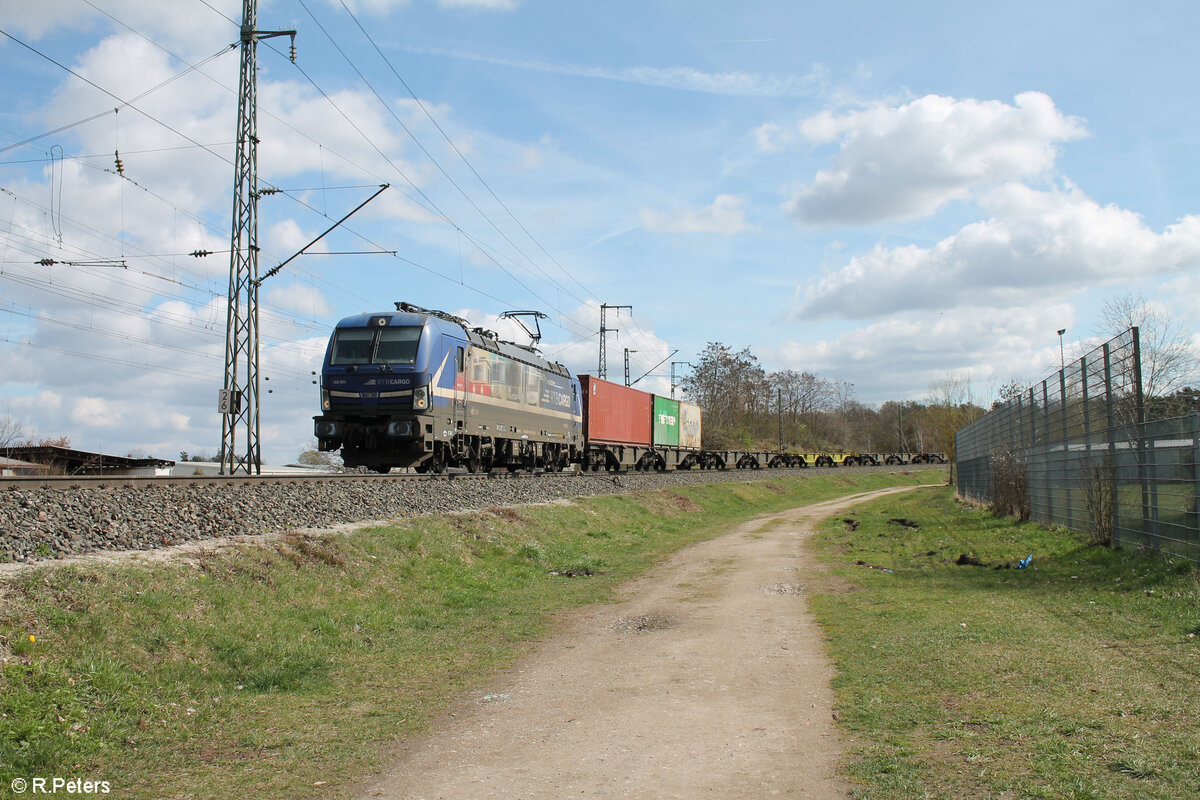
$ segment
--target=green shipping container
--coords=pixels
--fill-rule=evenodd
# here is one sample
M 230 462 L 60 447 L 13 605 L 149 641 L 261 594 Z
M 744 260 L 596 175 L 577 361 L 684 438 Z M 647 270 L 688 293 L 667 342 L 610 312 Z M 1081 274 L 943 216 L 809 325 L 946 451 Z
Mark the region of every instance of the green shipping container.
M 678 401 L 654 395 L 653 412 L 653 442 L 654 446 L 679 447 L 679 440 L 680 422 L 679 418 L 680 410 Z

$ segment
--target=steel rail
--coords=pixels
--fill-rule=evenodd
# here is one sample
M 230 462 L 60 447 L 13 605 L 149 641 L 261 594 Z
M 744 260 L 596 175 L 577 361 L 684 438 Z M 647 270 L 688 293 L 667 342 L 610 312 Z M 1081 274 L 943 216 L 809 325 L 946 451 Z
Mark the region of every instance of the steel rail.
M 610 480 L 615 477 L 654 475 L 662 477 L 676 475 L 726 474 L 732 479 L 745 475 L 788 474 L 812 474 L 828 468 L 808 467 L 763 467 L 759 469 L 693 470 L 670 470 L 665 472 L 626 470 L 614 472 L 603 471 L 519 472 L 495 471 L 491 473 L 448 473 L 436 475 L 413 473 L 382 474 L 254 475 L 133 476 L 129 475 L 50 475 L 0 476 L 0 490 L 108 488 L 118 486 L 148 487 L 170 485 L 211 486 L 305 484 L 375 482 L 502 481 L 561 478 L 581 480 L 588 479 Z M 881 465 L 877 466 L 838 466 L 837 470 L 890 471 L 918 468 L 935 468 L 940 465 Z

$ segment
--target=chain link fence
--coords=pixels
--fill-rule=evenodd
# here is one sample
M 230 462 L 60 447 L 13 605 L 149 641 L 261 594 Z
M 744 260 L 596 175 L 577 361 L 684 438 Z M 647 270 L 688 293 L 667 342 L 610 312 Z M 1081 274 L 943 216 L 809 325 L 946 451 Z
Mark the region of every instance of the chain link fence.
M 1081 531 L 1100 544 L 1146 548 L 1200 562 L 1200 512 L 1196 503 L 1200 479 L 1200 417 L 1194 412 L 1187 416 L 1147 420 L 1142 390 L 1139 330 L 1133 327 L 1000 406 L 956 433 L 956 461 L 960 496 L 994 506 L 997 511 Z

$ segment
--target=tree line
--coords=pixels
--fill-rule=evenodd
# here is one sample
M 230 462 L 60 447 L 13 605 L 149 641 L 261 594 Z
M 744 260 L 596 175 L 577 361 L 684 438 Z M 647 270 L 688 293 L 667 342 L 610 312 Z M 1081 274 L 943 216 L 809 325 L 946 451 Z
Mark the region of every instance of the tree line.
M 875 409 L 854 399 L 854 384 L 795 370 L 766 371 L 748 347 L 737 352 L 723 343 L 710 342 L 681 384 L 685 399 L 703 406 L 703 446 L 708 449 L 781 450 L 796 452 L 846 451 L 867 452 L 952 452 L 954 431 L 986 412 L 972 400 L 969 381 L 949 377 L 932 385 L 924 401 L 888 401 Z

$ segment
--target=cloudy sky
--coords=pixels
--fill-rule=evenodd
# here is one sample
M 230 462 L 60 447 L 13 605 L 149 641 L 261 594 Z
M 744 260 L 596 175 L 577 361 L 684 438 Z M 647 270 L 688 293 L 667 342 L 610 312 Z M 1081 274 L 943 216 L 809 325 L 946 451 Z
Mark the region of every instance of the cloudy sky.
M 1194 99 L 1200 8 L 1189 2 L 838 3 L 737 0 L 262 0 L 258 30 L 297 29 L 295 65 L 285 36 L 259 45 L 259 179 L 268 192 L 258 205 L 262 271 L 282 262 L 386 182 L 391 187 L 348 223 L 262 285 L 264 460 L 291 462 L 309 440 L 318 396 L 312 381 L 331 327 L 344 315 L 391 308 L 397 299 L 452 311 L 489 326 L 509 308 L 543 311 L 544 350 L 577 371 L 595 372 L 600 303 L 634 306 L 609 318 L 609 376 L 621 379 L 625 347 L 645 389 L 666 391 L 667 361 L 692 361 L 709 341 L 753 349 L 767 369 L 793 368 L 852 383 L 858 400 L 920 399 L 941 376 L 969 375 L 980 402 L 1009 378 L 1036 380 L 1057 366 L 1060 328 L 1070 349 L 1094 337 L 1104 300 L 1136 290 L 1194 328 L 1200 313 L 1200 203 L 1196 181 L 1200 110 Z M 35 436 L 68 435 L 77 447 L 169 457 L 218 448 L 236 117 L 240 0 L 0 0 L 0 66 L 6 98 L 0 117 L 0 410 Z

